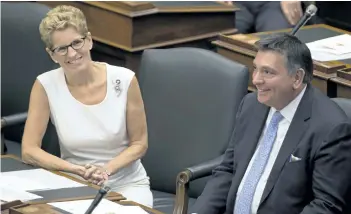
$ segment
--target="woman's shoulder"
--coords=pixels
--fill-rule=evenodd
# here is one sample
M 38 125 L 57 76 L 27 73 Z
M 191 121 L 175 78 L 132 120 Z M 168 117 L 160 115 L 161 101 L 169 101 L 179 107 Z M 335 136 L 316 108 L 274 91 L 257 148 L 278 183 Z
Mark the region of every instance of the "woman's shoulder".
M 53 69 L 45 72 L 37 76 L 37 79 L 42 80 L 52 78 L 56 78 L 60 73 L 61 71 L 62 73 L 62 69 L 60 66 L 59 68 Z
M 113 79 L 114 78 L 118 78 L 131 80 L 135 75 L 135 72 L 127 68 L 119 66 L 113 65 L 106 63 L 106 67 L 107 69 L 110 73 Z

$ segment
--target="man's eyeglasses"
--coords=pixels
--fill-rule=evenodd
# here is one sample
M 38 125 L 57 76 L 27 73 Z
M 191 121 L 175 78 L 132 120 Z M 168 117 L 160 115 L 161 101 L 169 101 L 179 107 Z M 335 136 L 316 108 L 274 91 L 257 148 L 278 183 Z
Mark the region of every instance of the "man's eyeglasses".
M 51 50 L 53 53 L 58 55 L 63 56 L 67 54 L 68 52 L 68 48 L 71 47 L 75 50 L 79 50 L 80 49 L 84 46 L 86 37 L 87 36 L 80 38 L 73 41 L 71 44 L 64 46 L 57 47 Z

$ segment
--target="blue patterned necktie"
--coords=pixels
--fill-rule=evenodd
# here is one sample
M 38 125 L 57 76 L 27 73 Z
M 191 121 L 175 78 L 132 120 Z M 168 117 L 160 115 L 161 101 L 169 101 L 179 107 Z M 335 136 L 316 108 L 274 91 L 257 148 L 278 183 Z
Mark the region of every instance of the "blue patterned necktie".
M 279 122 L 281 121 L 283 117 L 277 110 L 273 115 L 263 139 L 261 145 L 259 145 L 258 152 L 254 160 L 250 170 L 243 184 L 241 191 L 238 195 L 236 201 L 234 209 L 234 214 L 251 214 L 251 208 L 256 187 L 263 173 L 269 157 L 277 134 L 278 126 Z

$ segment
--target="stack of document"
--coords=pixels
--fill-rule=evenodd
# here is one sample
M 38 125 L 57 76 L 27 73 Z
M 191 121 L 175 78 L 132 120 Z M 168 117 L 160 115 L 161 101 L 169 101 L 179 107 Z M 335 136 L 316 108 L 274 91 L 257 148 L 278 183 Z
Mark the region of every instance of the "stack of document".
M 26 201 L 41 198 L 43 198 L 39 196 L 28 192 L 29 191 L 35 191 L 56 189 L 76 187 L 86 186 L 85 185 L 61 176 L 55 174 L 43 169 L 35 169 L 31 170 L 25 170 L 5 172 L 1 173 L 0 180 L 0 199 L 4 201 L 10 201 L 17 200 Z
M 114 202 L 104 199 L 102 199 L 98 206 L 97 206 L 93 212 L 93 214 L 144 214 L 148 214 L 146 211 L 141 208 L 137 206 L 126 206 L 120 205 Z M 50 205 L 74 214 L 84 214 L 85 212 L 89 207 L 93 200 L 80 200 L 76 201 L 59 202 L 51 203 L 47 203 Z
M 342 60 L 351 58 L 351 35 L 345 34 L 337 36 L 331 37 L 325 39 L 319 40 L 310 43 L 306 43 L 311 52 L 313 60 L 320 61 L 327 61 Z

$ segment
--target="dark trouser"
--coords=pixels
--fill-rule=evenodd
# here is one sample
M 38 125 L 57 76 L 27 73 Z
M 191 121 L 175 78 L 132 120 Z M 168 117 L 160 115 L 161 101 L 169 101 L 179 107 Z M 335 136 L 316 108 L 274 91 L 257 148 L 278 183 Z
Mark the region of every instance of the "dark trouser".
M 235 24 L 239 32 L 237 33 L 248 33 L 270 31 L 293 27 L 289 23 L 282 11 L 279 0 L 275 2 L 269 1 L 234 1 L 234 4 L 242 10 L 236 12 Z

